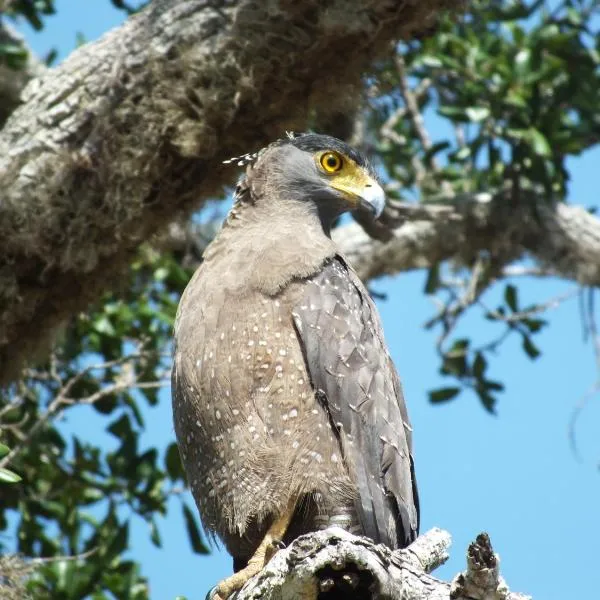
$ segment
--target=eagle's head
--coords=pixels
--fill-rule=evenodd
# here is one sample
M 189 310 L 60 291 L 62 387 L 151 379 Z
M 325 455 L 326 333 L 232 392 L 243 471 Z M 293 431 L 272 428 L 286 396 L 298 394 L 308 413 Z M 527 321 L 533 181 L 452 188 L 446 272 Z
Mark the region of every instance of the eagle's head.
M 287 138 L 276 141 L 258 152 L 231 159 L 226 162 L 234 162 L 241 166 L 247 165 L 246 177 L 241 181 L 242 187 L 252 188 L 255 197 L 264 197 L 267 201 L 277 198 L 307 203 L 317 211 L 323 223 L 329 223 L 343 213 L 349 211 L 366 211 L 376 219 L 383 211 L 385 204 L 385 194 L 371 165 L 362 154 L 344 142 L 331 136 L 311 133 L 296 135 L 289 134 Z

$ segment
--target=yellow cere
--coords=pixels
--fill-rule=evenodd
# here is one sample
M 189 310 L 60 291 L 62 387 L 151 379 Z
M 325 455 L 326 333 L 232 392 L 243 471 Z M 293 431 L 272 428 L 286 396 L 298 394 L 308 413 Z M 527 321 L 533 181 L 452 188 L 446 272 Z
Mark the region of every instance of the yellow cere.
M 332 150 L 328 150 L 319 154 L 315 157 L 319 166 L 324 173 L 330 176 L 329 184 L 334 188 L 341 192 L 346 196 L 348 200 L 355 204 L 363 194 L 365 188 L 377 183 L 373 179 L 364 168 L 358 165 L 355 161 Z

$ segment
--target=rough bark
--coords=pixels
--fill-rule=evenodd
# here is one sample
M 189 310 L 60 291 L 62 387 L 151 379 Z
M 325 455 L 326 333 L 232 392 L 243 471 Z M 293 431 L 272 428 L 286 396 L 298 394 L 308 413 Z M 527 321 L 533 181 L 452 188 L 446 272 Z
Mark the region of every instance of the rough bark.
M 367 539 L 354 536 L 337 527 L 300 537 L 287 548 L 278 552 L 261 572 L 246 584 L 235 600 L 247 600 L 259 598 L 263 600 L 322 600 L 338 598 L 352 598 L 359 600 L 527 600 L 527 596 L 510 592 L 499 574 L 499 559 L 493 552 L 487 534 L 481 534 L 469 548 L 467 554 L 467 569 L 450 583 L 433 578 L 428 573 L 447 560 L 447 549 L 450 543 L 450 535 L 435 528 L 419 538 L 405 550 L 393 552 L 383 545 L 376 545 Z
M 30 83 L 23 93 L 24 103 L 12 114 L 0 135 L 0 186 L 4 193 L 0 203 L 0 381 L 8 381 L 22 362 L 41 350 L 64 321 L 95 299 L 126 266 L 137 246 L 179 214 L 191 211 L 229 182 L 235 174 L 220 163 L 225 158 L 254 149 L 292 129 L 304 130 L 311 115 L 323 118 L 354 109 L 362 72 L 376 56 L 390 51 L 390 42 L 430 27 L 438 10 L 463 5 L 458 0 L 376 0 L 368 3 L 352 0 L 330 2 L 260 1 L 154 0 L 146 9 L 97 41 L 76 50 L 63 64 Z
M 534 194 L 521 192 L 517 202 L 507 191 L 493 196 L 489 194 L 474 194 L 457 197 L 450 204 L 422 206 L 401 205 L 392 219 L 404 221 L 401 226 L 391 229 L 390 235 L 382 235 L 376 230 L 369 235 L 358 224 L 351 224 L 334 231 L 335 240 L 364 280 L 414 269 L 428 268 L 439 262 L 450 259 L 469 266 L 481 251 L 492 257 L 498 266 L 529 256 L 549 273 L 589 286 L 600 287 L 600 220 L 580 206 L 557 203 Z

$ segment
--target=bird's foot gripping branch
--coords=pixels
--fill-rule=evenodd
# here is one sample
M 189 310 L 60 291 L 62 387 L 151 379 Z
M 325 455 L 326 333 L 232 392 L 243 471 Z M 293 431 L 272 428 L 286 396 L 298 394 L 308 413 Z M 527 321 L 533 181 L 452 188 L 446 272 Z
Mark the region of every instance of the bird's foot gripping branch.
M 405 549 L 393 551 L 381 544 L 375 544 L 366 538 L 355 536 L 339 528 L 333 528 L 301 536 L 286 548 L 278 552 L 262 571 L 249 581 L 236 596 L 235 600 L 261 599 L 266 600 L 333 600 L 339 598 L 352 598 L 356 600 L 527 600 L 531 597 L 509 591 L 499 572 L 499 559 L 493 551 L 487 534 L 480 534 L 469 547 L 467 554 L 467 569 L 456 576 L 452 582 L 445 582 L 428 574 L 446 561 L 451 540 L 449 533 L 439 529 L 430 530 Z

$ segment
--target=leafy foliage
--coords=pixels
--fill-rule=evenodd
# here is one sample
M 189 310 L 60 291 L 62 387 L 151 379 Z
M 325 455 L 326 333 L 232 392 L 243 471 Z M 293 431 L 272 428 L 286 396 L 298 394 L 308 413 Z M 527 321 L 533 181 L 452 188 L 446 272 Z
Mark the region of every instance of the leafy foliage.
M 600 142 L 598 90 L 600 86 L 600 37 L 597 30 L 598 3 L 593 0 L 555 2 L 551 11 L 544 2 L 514 0 L 510 2 L 472 2 L 473 10 L 462 19 L 446 18 L 433 36 L 401 46 L 393 59 L 380 65 L 376 80 L 371 81 L 369 127 L 379 140 L 377 150 L 388 180 L 388 192 L 396 198 L 416 194 L 422 202 L 460 201 L 460 193 L 488 192 L 510 189 L 510 202 L 519 203 L 521 190 L 534 190 L 550 202 L 566 198 L 569 176 L 566 161 Z M 438 296 L 442 309 L 427 325 L 441 329 L 438 347 L 443 375 L 456 379 L 459 385 L 431 391 L 430 400 L 436 404 L 457 398 L 464 387 L 474 390 L 486 410 L 493 412 L 502 384 L 486 376 L 489 358 L 512 333 L 521 336 L 524 353 L 533 361 L 541 352 L 532 338 L 547 324 L 537 316 L 545 309 L 543 305 L 518 308 L 518 287 L 507 283 L 503 306 L 493 310 L 486 305 L 484 293 L 505 276 L 490 255 L 480 255 L 465 264 L 438 265 L 430 271 L 425 293 Z M 484 318 L 499 325 L 499 336 L 476 348 L 469 339 L 451 337 L 462 315 L 474 304 L 481 308 Z M 439 140 L 431 140 L 422 116 L 446 134 Z
M 50 15 L 55 14 L 54 0 L 15 0 L 7 3 L 6 12 L 8 16 L 12 17 L 23 16 L 33 28 L 39 31 L 43 28 L 43 17 Z
M 16 454 L 9 464 L 22 480 L 21 485 L 4 486 L 0 529 L 12 531 L 16 514 L 17 551 L 29 557 L 63 557 L 40 566 L 27 584 L 35 598 L 72 599 L 89 596 L 140 599 L 148 597 L 147 584 L 135 562 L 122 558 L 129 541 L 129 523 L 133 517 L 147 521 L 151 542 L 162 545 L 155 517 L 166 514 L 170 496 L 178 496 L 185 481 L 175 443 L 160 454 L 157 448 L 141 448 L 139 437 L 145 425 L 143 404 L 151 408 L 158 402 L 158 387 L 169 367 L 169 341 L 179 296 L 190 275 L 172 258 L 144 248 L 132 266 L 129 287 L 120 294 L 104 297 L 95 310 L 73 319 L 49 363 L 29 369 L 21 383 L 0 397 L 5 439 Z M 117 443 L 110 452 L 73 434 L 69 440 L 52 420 L 72 405 L 89 404 L 99 422 Z M 207 552 L 193 511 L 182 501 L 182 508 L 193 552 Z M 10 451 L 2 447 L 5 458 Z
M 564 198 L 569 176 L 564 162 L 569 155 L 577 155 L 600 140 L 597 92 L 600 81 L 600 39 L 594 30 L 592 15 L 598 11 L 597 2 L 561 2 L 550 12 L 540 0 L 530 3 L 515 0 L 511 2 L 473 2 L 473 12 L 458 21 L 448 17 L 434 36 L 401 48 L 405 73 L 398 69 L 398 63 L 383 65 L 378 78 L 386 85 L 382 90 L 385 101 L 373 114 L 372 126 L 378 129 L 395 111 L 405 109 L 406 102 L 401 92 L 401 79 L 416 82 L 418 109 L 425 114 L 432 109 L 447 120 L 455 135 L 433 144 L 425 144 L 412 118 L 394 121 L 393 136 L 385 135 L 379 149 L 392 178 L 406 188 L 419 183 L 413 160 L 416 155 L 432 177 L 420 187 L 425 199 L 439 192 L 442 182 L 448 182 L 456 192 L 502 188 L 507 179 L 514 179 L 521 189 L 534 186 Z M 444 158 L 444 164 L 435 169 L 433 162 Z M 401 139 L 405 144 L 393 143 Z
M 0 484 L 5 483 L 15 483 L 20 482 L 22 478 L 17 474 L 10 470 L 5 468 L 0 468 Z M 0 459 L 4 458 L 9 454 L 10 450 L 6 445 L 0 443 Z
M 124 0 L 111 0 L 111 3 L 118 9 L 125 11 L 129 15 L 133 14 L 143 8 L 147 3 L 146 1 L 142 1 L 135 3 L 128 2 Z

